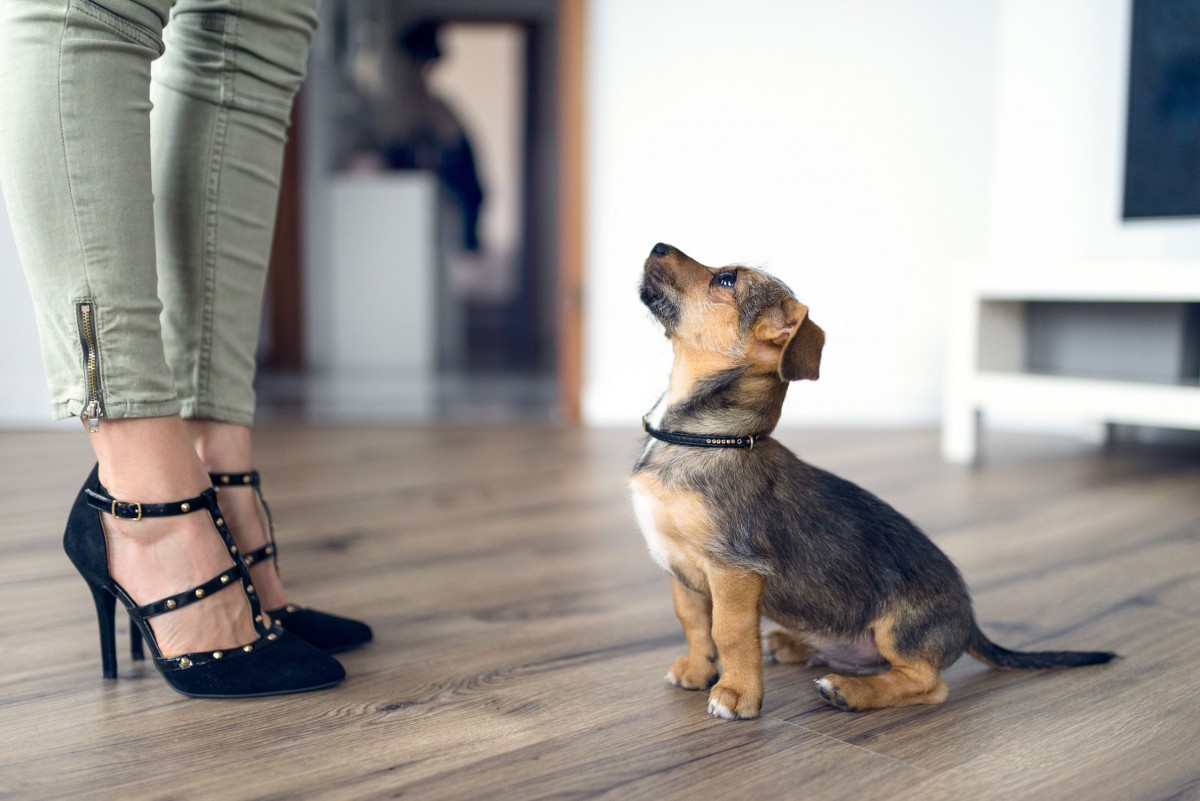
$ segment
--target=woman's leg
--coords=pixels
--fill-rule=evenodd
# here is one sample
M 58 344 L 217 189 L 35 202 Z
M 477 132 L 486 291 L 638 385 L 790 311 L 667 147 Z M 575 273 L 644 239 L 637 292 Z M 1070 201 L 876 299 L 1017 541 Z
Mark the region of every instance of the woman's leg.
M 293 99 L 303 79 L 308 49 L 316 26 L 316 0 L 271 3 L 236 0 L 179 0 L 172 9 L 167 52 L 155 66 L 151 94 L 154 104 L 151 133 L 159 275 L 164 306 L 164 342 L 185 418 L 210 419 L 246 426 L 253 424 L 255 358 L 264 288 L 275 221 L 284 146 Z
M 0 4 L 0 178 L 35 305 L 55 415 L 90 417 L 95 431 L 89 438 L 99 460 L 101 481 L 119 498 L 151 503 L 193 497 L 210 484 L 176 413 L 180 407 L 162 346 L 156 279 L 150 162 L 149 105 L 150 63 L 159 55 L 168 2 L 106 0 L 103 5 L 81 0 L 23 0 Z M 233 564 L 205 514 L 137 521 L 106 519 L 110 572 L 138 603 L 145 603 L 199 584 Z M 228 591 L 154 619 L 153 626 L 164 654 L 227 647 L 256 638 L 245 597 Z
M 254 468 L 251 432 L 254 410 L 253 382 L 263 294 L 275 221 L 284 146 L 294 96 L 304 77 L 307 54 L 316 24 L 316 2 L 263 3 L 234 0 L 181 0 L 173 7 L 166 54 L 154 68 L 152 142 L 159 272 L 164 302 L 164 339 L 191 438 L 207 470 L 214 472 L 247 472 Z M 239 547 L 246 554 L 268 543 L 253 488 L 222 490 L 219 498 Z M 265 609 L 280 608 L 288 602 L 272 564 L 264 562 L 250 568 Z
M 163 352 L 160 323 L 161 306 L 156 289 L 154 224 L 150 172 L 149 98 L 150 64 L 161 53 L 161 31 L 169 3 L 116 0 L 99 5 L 83 0 L 34 0 L 0 3 L 0 177 L 17 245 L 33 297 L 55 416 L 81 416 L 94 403 L 94 419 L 162 416 L 179 412 L 179 404 Z

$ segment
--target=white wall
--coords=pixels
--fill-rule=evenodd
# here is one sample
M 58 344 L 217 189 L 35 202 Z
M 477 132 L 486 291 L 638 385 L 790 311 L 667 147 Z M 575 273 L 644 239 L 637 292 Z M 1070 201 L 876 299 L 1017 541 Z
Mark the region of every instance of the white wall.
M 793 387 L 784 422 L 874 424 L 933 423 L 939 415 L 944 312 L 942 290 L 951 271 L 987 252 L 998 0 L 747 0 L 738 4 L 679 0 L 605 0 L 588 4 L 585 419 L 594 424 L 631 425 L 664 388 L 670 352 L 635 295 L 642 262 L 655 241 L 672 243 L 707 265 L 740 262 L 768 267 L 791 286 L 828 334 L 821 380 Z
M 0 427 L 42 427 L 51 425 L 50 400 L 43 373 L 32 303 L 18 257 L 4 204 L 0 201 L 0 279 L 7 290 L 0 293 L 0 339 L 4 344 L 0 349 Z
M 1027 261 L 1058 263 L 1200 259 L 1200 221 L 1194 219 L 1121 221 L 1127 96 L 1130 0 L 1002 0 L 999 14 L 996 145 L 992 179 L 992 254 L 996 270 Z

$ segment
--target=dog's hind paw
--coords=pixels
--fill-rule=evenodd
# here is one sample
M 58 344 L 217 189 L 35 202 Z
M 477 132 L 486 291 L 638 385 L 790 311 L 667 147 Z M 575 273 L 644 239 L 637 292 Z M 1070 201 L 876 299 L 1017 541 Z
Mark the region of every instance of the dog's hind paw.
M 768 662 L 782 664 L 806 664 L 810 658 L 812 651 L 806 643 L 798 637 L 783 629 L 773 629 L 767 633 L 765 641 L 764 656 Z
M 840 690 L 828 677 L 825 677 L 814 680 L 818 695 L 827 703 L 837 709 L 849 712 L 857 711 L 854 707 L 850 706 Z

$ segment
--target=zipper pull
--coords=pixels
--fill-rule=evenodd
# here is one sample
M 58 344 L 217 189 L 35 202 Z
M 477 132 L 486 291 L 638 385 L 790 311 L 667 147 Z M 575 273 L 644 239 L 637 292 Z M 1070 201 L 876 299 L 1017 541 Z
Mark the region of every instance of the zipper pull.
M 94 398 L 88 402 L 84 412 L 87 421 L 89 433 L 97 433 L 99 429 L 99 425 L 101 413 L 99 401 Z

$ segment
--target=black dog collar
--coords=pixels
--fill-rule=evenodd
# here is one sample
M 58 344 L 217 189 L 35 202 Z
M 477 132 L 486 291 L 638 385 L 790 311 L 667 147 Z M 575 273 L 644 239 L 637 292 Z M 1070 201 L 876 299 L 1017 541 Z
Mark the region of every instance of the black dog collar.
M 755 443 L 765 435 L 754 434 L 742 436 L 707 435 L 665 431 L 650 426 L 648 414 L 642 417 L 643 430 L 652 437 L 664 442 L 693 447 L 737 448 L 744 449 L 753 449 Z

